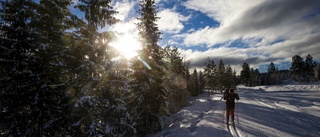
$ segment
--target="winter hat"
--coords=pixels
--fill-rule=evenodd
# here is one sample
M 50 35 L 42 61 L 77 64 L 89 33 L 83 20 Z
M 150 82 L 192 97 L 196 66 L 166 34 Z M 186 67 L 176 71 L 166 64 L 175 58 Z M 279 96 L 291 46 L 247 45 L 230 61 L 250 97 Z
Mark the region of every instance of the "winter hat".
M 231 88 L 229 91 L 230 92 L 234 92 L 234 89 Z

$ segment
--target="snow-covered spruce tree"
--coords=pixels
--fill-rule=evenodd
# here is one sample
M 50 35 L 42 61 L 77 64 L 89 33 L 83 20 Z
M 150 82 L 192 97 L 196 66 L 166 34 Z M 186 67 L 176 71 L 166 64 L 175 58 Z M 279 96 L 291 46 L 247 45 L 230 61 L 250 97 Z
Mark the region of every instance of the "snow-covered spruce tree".
M 305 76 L 305 62 L 303 61 L 303 57 L 302 59 L 299 55 L 296 55 L 292 57 L 291 67 L 290 68 L 290 72 L 291 76 L 293 76 L 296 81 L 303 81 L 303 80 Z
M 142 9 L 138 10 L 139 15 L 140 13 L 139 21 L 137 24 L 139 31 L 140 41 L 142 49 L 141 50 L 138 57 L 133 61 L 132 69 L 133 71 L 132 78 L 132 82 L 130 83 L 132 95 L 131 99 L 129 102 L 132 116 L 132 120 L 136 123 L 137 135 L 142 136 L 152 133 L 161 129 L 163 124 L 161 122 L 162 117 L 169 113 L 168 108 L 168 93 L 167 89 L 165 89 L 163 80 L 165 75 L 164 68 L 163 54 L 163 50 L 157 43 L 160 38 L 160 32 L 155 22 L 160 18 L 156 16 L 156 9 L 154 0 L 140 0 L 140 8 Z
M 5 102 L 3 114 L 5 121 L 10 122 L 7 126 L 4 121 L 5 128 L 1 128 L 6 135 L 21 136 L 47 136 L 54 135 L 56 131 L 62 133 L 66 127 L 61 126 L 67 112 L 68 100 L 65 93 L 66 83 L 60 75 L 65 73 L 64 52 L 62 38 L 62 34 L 68 27 L 66 24 L 67 16 L 69 13 L 68 7 L 71 2 L 63 1 L 40 1 L 36 3 L 32 1 L 22 0 L 24 1 L 7 1 L 0 4 L 2 8 L 1 13 L 2 17 L 1 28 L 4 28 L 2 37 L 5 41 L 2 46 L 5 50 L 0 58 L 4 60 L 2 64 L 1 74 L 4 78 L 1 83 L 6 83 L 1 86 L 1 96 L 3 96 L 1 103 Z M 56 16 L 47 16 L 53 12 Z
M 36 12 L 35 19 L 30 25 L 34 32 L 38 35 L 37 39 L 36 44 L 40 46 L 38 53 L 41 58 L 37 61 L 42 69 L 39 73 L 43 73 L 44 77 L 42 77 L 43 84 L 41 88 L 43 94 L 39 94 L 39 103 L 45 106 L 40 109 L 41 113 L 41 117 L 49 117 L 50 120 L 45 119 L 44 128 L 46 134 L 49 135 L 67 135 L 67 130 L 68 124 L 67 120 L 70 113 L 69 104 L 69 100 L 67 96 L 67 89 L 69 86 L 68 74 L 69 70 L 66 62 L 70 59 L 68 54 L 69 50 L 65 43 L 64 38 L 65 31 L 74 27 L 72 18 L 74 17 L 69 10 L 69 6 L 71 5 L 71 1 L 67 1 L 63 0 L 52 1 L 40 0 L 36 8 Z
M 68 34 L 67 39 L 71 49 L 74 51 L 69 54 L 73 57 L 68 63 L 74 69 L 70 73 L 72 74 L 69 92 L 73 96 L 72 111 L 70 129 L 70 136 L 125 136 L 132 133 L 134 129 L 127 122 L 128 115 L 125 102 L 122 100 L 120 92 L 123 92 L 124 88 L 118 88 L 119 83 L 125 84 L 125 82 L 119 82 L 115 73 L 114 74 L 113 62 L 112 60 L 115 56 L 113 51 L 106 41 L 110 41 L 112 37 L 110 33 L 106 32 L 99 33 L 98 29 L 108 24 L 109 26 L 119 21 L 113 17 L 117 12 L 112 9 L 111 4 L 111 0 L 106 0 L 102 1 L 98 0 L 79 0 L 75 8 L 77 8 L 84 13 L 85 20 L 76 28 L 74 32 Z
M 33 57 L 35 46 L 33 43 L 35 38 L 28 30 L 28 26 L 27 21 L 32 17 L 28 16 L 32 11 L 30 7 L 32 2 L 20 1 L 15 1 L 7 2 L 1 1 L 0 18 L 0 26 L 2 34 L 0 39 L 1 39 L 0 51 L 1 55 L 0 60 L 1 89 L 0 116 L 1 116 L 0 131 L 5 136 L 20 136 L 28 134 L 31 135 L 36 131 L 30 121 L 32 119 L 30 112 L 33 106 L 30 102 L 34 102 L 35 98 L 34 94 L 31 88 L 31 83 L 32 81 L 31 76 L 32 72 L 29 68 L 30 63 L 35 61 L 35 57 Z M 16 14 L 9 14 L 14 13 Z

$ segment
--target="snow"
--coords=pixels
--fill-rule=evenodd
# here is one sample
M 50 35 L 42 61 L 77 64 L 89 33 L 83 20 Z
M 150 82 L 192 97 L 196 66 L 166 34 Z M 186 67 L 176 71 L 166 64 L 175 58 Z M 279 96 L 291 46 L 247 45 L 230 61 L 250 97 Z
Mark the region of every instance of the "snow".
M 80 98 L 79 99 L 75 104 L 75 107 L 82 107 L 84 103 L 88 103 L 91 107 L 94 103 L 95 101 L 95 99 L 90 96 L 83 96 Z
M 168 118 L 171 123 L 167 123 L 167 128 L 155 134 L 149 135 L 149 137 L 193 137 L 232 136 L 246 137 L 257 136 L 271 136 L 275 137 L 279 136 L 297 136 L 320 137 L 320 85 L 319 81 L 314 83 L 288 83 L 280 85 L 250 87 L 238 86 L 236 92 L 239 94 L 240 98 L 236 105 L 235 114 L 235 128 L 232 126 L 227 126 L 224 122 L 226 118 L 224 117 L 225 101 L 221 100 L 222 94 L 216 94 L 212 95 L 205 93 L 192 100 L 189 105 L 177 113 Z

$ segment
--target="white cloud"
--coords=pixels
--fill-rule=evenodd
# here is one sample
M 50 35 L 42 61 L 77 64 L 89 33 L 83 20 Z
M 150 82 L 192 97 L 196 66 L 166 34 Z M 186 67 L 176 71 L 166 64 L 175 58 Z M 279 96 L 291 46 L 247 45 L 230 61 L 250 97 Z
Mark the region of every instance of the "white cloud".
M 184 3 L 184 4 L 187 8 L 202 12 L 202 13 L 206 14 L 210 17 L 222 23 L 232 18 L 238 14 L 239 13 L 243 12 L 243 11 L 256 5 L 261 2 L 263 1 L 261 0 L 253 0 L 255 1 L 249 0 L 202 0 L 201 1 L 200 3 L 199 0 L 189 0 Z
M 184 36 L 184 44 L 187 46 L 196 46 L 205 44 L 209 47 L 219 44 L 228 45 L 226 44 L 236 40 L 240 40 L 249 46 L 247 49 L 234 49 L 227 46 L 223 48 L 213 49 L 203 52 L 194 51 L 187 56 L 193 55 L 197 58 L 191 58 L 189 59 L 199 63 L 199 56 L 204 57 L 208 55 L 212 56 L 214 55 L 226 57 L 230 54 L 233 56 L 241 56 L 243 60 L 242 63 L 245 61 L 251 61 L 254 67 L 259 65 L 257 64 L 269 64 L 271 61 L 276 62 L 290 62 L 293 55 L 300 55 L 304 58 L 307 54 L 311 54 L 314 58 L 319 60 L 320 56 L 318 48 L 320 47 L 320 41 L 316 39 L 320 38 L 320 27 L 318 24 L 320 21 L 320 14 L 314 14 L 316 6 L 320 6 L 320 1 L 316 0 L 303 1 L 299 0 L 259 0 L 255 1 L 249 0 L 240 0 L 236 1 L 232 0 L 204 0 L 200 2 L 197 0 L 188 0 L 183 4 L 189 9 L 199 11 L 205 14 L 209 17 L 219 22 L 221 26 L 213 27 L 207 27 L 194 31 L 180 35 L 180 36 Z M 241 64 L 240 60 L 234 58 L 236 62 Z M 280 42 L 274 44 L 274 42 L 280 40 Z M 228 55 L 220 55 L 225 52 Z
M 216 35 L 217 32 L 215 28 L 211 28 L 208 26 L 205 27 L 205 28 L 197 30 L 198 31 L 191 31 L 193 32 L 185 35 L 184 43 L 188 46 L 196 46 L 200 44 L 205 44 L 212 45 L 218 43 L 223 42 L 226 40 L 222 38 L 217 38 L 220 36 Z
M 160 2 L 162 0 L 155 0 L 155 2 L 156 4 Z
M 271 62 L 278 64 L 285 62 L 290 62 L 292 61 L 291 57 L 295 55 L 299 55 L 304 58 L 310 53 L 313 57 L 319 61 L 320 57 L 320 53 L 319 48 L 320 46 L 318 38 L 320 37 L 320 33 L 316 33 L 300 39 L 292 39 L 281 42 L 271 45 L 266 45 L 247 48 L 242 48 L 228 47 L 222 46 L 218 48 L 212 48 L 205 51 L 182 50 L 182 54 L 187 61 L 191 61 L 191 65 L 196 68 L 202 67 L 204 63 L 208 57 L 215 60 L 216 65 L 219 59 L 223 59 L 225 64 L 229 64 L 240 73 L 241 66 L 244 62 L 249 63 L 250 67 L 254 68 L 258 68 L 259 65 L 266 64 L 268 65 Z M 286 65 L 281 67 L 287 67 Z
M 127 33 L 136 35 L 138 34 L 138 30 L 135 23 L 139 22 L 138 21 L 137 19 L 132 19 L 131 21 L 125 22 L 121 22 L 114 25 L 109 28 L 110 31 L 115 31 L 121 33 Z
M 320 1 L 313 1 L 303 2 L 298 0 L 268 1 L 259 0 L 254 2 L 247 0 L 241 0 L 237 1 L 229 0 L 205 0 L 201 3 L 196 0 L 190 0 L 185 3 L 186 7 L 206 14 L 213 19 L 221 23 L 219 27 L 215 28 L 207 27 L 194 32 L 186 36 L 185 40 L 185 44 L 195 45 L 200 44 L 206 44 L 210 46 L 220 43 L 223 43 L 231 40 L 242 39 L 244 40 L 249 39 L 262 39 L 263 45 L 268 44 L 278 39 L 289 39 L 293 37 L 299 37 L 311 34 L 315 30 L 319 30 L 319 25 L 315 25 L 315 21 L 319 21 L 319 18 L 316 17 L 309 21 L 306 19 L 302 19 L 315 7 L 314 5 L 320 4 Z
M 242 64 L 247 61 L 248 61 L 248 58 L 252 58 L 246 54 L 253 51 L 247 49 L 231 48 L 219 47 L 221 48 L 214 48 L 204 51 L 195 51 L 190 49 L 188 50 L 181 50 L 182 56 L 186 61 L 190 61 L 191 63 L 192 68 L 196 68 L 198 69 L 203 67 L 206 60 L 209 58 L 214 60 L 215 64 L 218 64 L 220 59 L 223 59 L 223 61 L 225 65 L 229 65 L 238 72 L 240 72 Z M 250 66 L 255 68 L 258 66 Z
M 114 6 L 113 6 L 115 10 L 119 12 L 117 15 L 115 15 L 116 18 L 121 20 L 124 21 L 131 18 L 129 15 L 130 15 L 130 12 L 131 14 L 133 10 L 134 12 L 134 7 L 136 3 L 136 2 L 126 0 L 121 2 L 116 2 Z
M 189 34 L 184 40 L 185 44 L 189 45 L 206 44 L 210 46 L 214 45 L 218 43 L 223 43 L 232 40 L 240 39 L 242 35 L 237 35 L 233 33 L 227 33 L 225 32 L 234 31 L 229 29 L 234 25 L 240 22 L 234 22 L 242 13 L 264 1 L 260 0 L 253 1 L 249 0 L 240 0 L 236 1 L 232 0 L 204 0 L 200 2 L 196 0 L 190 0 L 184 3 L 187 8 L 199 11 L 205 14 L 214 20 L 218 21 L 221 25 L 216 28 L 205 27 L 204 28 Z
M 188 30 L 188 33 L 196 31 L 195 28 L 192 28 Z
M 158 17 L 160 17 L 160 18 L 157 22 L 158 26 L 160 31 L 167 33 L 178 33 L 184 28 L 184 24 L 183 26 L 182 22 L 186 21 L 191 17 L 187 17 L 180 14 L 170 9 L 164 9 L 158 13 Z

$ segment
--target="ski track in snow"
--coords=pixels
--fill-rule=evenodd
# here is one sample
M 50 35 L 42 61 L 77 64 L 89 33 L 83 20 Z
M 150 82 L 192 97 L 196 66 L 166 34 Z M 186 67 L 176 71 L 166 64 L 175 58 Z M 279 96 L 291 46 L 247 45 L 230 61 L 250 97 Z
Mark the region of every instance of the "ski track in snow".
M 240 97 L 240 99 L 236 105 L 235 114 L 235 129 L 232 125 L 228 127 L 225 123 L 225 100 L 220 100 L 223 94 L 216 94 L 212 95 L 208 94 L 203 94 L 191 101 L 190 105 L 184 108 L 177 113 L 171 116 L 172 120 L 171 126 L 155 134 L 149 135 L 149 137 L 211 137 L 215 136 L 220 137 L 228 137 L 232 136 L 237 137 L 267 137 L 271 136 L 276 137 L 280 137 L 284 136 L 289 137 L 301 136 L 306 137 L 320 137 L 320 83 L 310 84 L 292 84 L 269 86 L 249 87 L 239 86 L 237 90 Z

